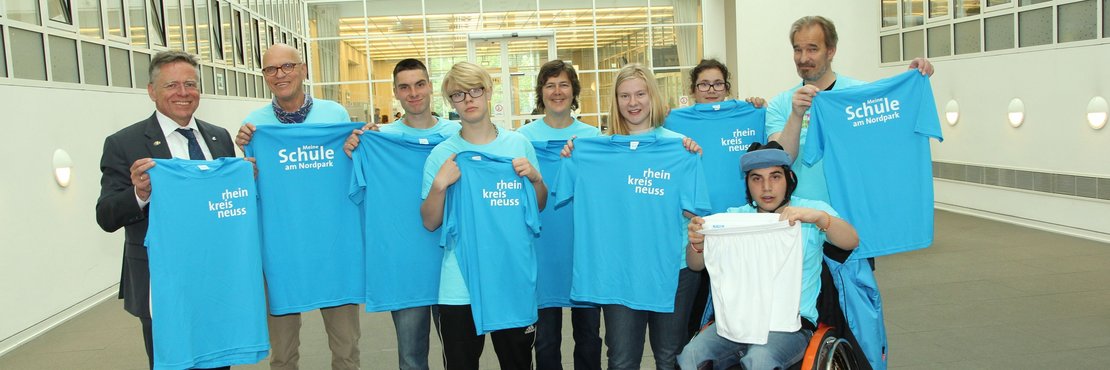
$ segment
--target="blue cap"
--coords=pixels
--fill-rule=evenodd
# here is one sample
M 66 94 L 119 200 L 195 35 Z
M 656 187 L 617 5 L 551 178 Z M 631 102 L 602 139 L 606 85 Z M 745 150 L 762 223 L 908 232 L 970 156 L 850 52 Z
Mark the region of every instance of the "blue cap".
M 774 149 L 768 148 L 756 150 L 743 154 L 740 159 L 741 169 L 745 173 L 755 169 L 760 169 L 775 166 L 788 166 L 792 162 L 789 155 L 783 149 Z

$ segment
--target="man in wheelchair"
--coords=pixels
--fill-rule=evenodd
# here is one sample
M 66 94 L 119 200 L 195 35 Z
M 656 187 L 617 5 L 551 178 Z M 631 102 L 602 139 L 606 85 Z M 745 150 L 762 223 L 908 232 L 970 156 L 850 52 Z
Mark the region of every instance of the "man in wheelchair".
M 859 238 L 853 226 L 837 216 L 837 212 L 825 202 L 805 199 L 791 196 L 797 185 L 797 178 L 790 167 L 791 159 L 777 142 L 772 141 L 765 145 L 754 143 L 739 161 L 747 186 L 747 204 L 727 209 L 726 213 L 779 213 L 779 221 L 788 221 L 791 226 L 801 221 L 801 295 L 797 305 L 802 328 L 792 332 L 768 331 L 764 344 L 734 342 L 718 334 L 718 323 L 711 324 L 689 342 L 677 358 L 681 369 L 690 370 L 703 368 L 726 369 L 739 365 L 748 370 L 765 369 L 784 369 L 802 361 L 811 337 L 817 329 L 818 317 L 818 296 L 822 286 L 823 249 L 831 245 L 832 252 L 845 254 L 858 246 Z M 704 248 L 705 236 L 699 233 L 705 223 L 701 217 L 693 217 L 688 228 L 690 244 L 687 249 L 687 263 L 692 270 L 699 271 L 705 268 Z M 713 276 L 715 283 L 719 277 Z

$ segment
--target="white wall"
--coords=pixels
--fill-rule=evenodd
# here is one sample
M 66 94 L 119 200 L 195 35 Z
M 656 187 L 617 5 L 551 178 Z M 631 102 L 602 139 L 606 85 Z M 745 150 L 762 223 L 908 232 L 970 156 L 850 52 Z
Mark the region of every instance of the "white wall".
M 0 228 L 0 306 L 0 354 L 104 297 L 115 295 L 121 267 L 123 231 L 106 234 L 96 225 L 94 208 L 99 192 L 99 164 L 104 138 L 123 127 L 148 117 L 155 109 L 144 90 L 107 88 L 98 90 L 78 89 L 66 84 L 6 82 L 0 86 L 0 100 L 5 102 L 3 125 L 5 134 L 3 147 L 7 177 L 0 185 Z M 248 111 L 263 104 L 263 100 L 204 96 L 196 117 L 234 130 Z M 54 149 L 67 150 L 73 159 L 72 184 L 67 188 L 60 188 L 53 179 L 52 158 Z
M 1085 105 L 1095 94 L 1110 98 L 1110 71 L 1104 66 L 1110 51 L 1110 43 L 1103 39 L 1094 42 L 1065 44 L 1063 48 L 1057 47 L 960 57 L 935 58 L 936 74 L 931 78 L 939 112 L 950 98 L 960 102 L 961 116 L 957 126 L 942 125 L 945 142 L 933 145 L 933 160 L 995 167 L 1110 178 L 1110 127 L 1097 131 L 1090 129 L 1085 122 Z M 739 96 L 772 96 L 800 82 L 794 70 L 788 34 L 791 23 L 804 15 L 823 15 L 836 23 L 840 44 L 832 67 L 839 73 L 865 80 L 873 80 L 894 75 L 905 70 L 905 65 L 879 66 L 878 2 L 861 0 L 839 1 L 760 1 L 737 0 L 735 19 L 737 30 Z M 937 207 L 1110 242 L 1110 202 L 1106 201 L 950 181 L 936 180 Z M 1016 130 L 1006 123 L 1007 103 L 1014 97 L 1023 98 L 1026 106 L 1026 123 Z

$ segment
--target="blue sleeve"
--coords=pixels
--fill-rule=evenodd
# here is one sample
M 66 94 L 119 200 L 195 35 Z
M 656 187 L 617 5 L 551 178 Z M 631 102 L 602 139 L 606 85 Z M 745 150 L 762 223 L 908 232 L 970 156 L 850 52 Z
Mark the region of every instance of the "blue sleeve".
M 681 200 L 683 209 L 696 215 L 703 216 L 708 214 L 711 210 L 711 203 L 707 186 L 701 157 L 692 153 L 689 155 L 694 156 L 693 167 L 693 176 L 683 183 L 684 190 L 681 193 Z
M 823 158 L 823 151 L 826 138 L 823 132 L 823 116 L 821 113 L 821 107 L 823 100 L 820 94 L 814 98 L 813 104 L 810 109 L 810 118 L 807 136 L 807 140 L 802 151 L 802 163 L 808 166 L 812 166 Z
M 569 158 L 563 157 L 560 160 L 560 168 L 553 185 L 549 190 L 551 195 L 555 196 L 554 207 L 558 208 L 563 206 L 573 198 L 574 189 L 577 175 L 576 165 L 573 157 Z
M 365 145 L 358 145 L 352 153 L 352 175 L 348 191 L 348 195 L 351 201 L 356 204 L 362 204 L 364 200 L 367 183 L 366 178 L 366 164 L 367 158 Z
M 943 141 L 943 137 L 941 132 L 935 99 L 929 78 L 918 73 L 914 73 L 914 78 L 918 80 L 917 84 L 920 104 L 918 106 L 919 111 L 916 118 L 915 132 L 926 136 L 935 138 L 939 141 Z
M 447 247 L 450 241 L 457 237 L 457 231 L 456 218 L 454 214 L 457 210 L 457 206 L 453 204 L 454 200 L 458 195 L 456 189 L 459 187 L 452 185 L 447 190 L 445 196 L 443 218 L 440 229 L 440 247 Z
M 794 89 L 790 89 L 772 98 L 766 109 L 765 130 L 765 140 L 769 140 L 769 136 L 776 133 L 781 132 L 784 128 L 789 115 L 792 109 L 791 104 L 791 94 Z
M 438 146 L 432 150 L 426 160 L 423 171 L 423 178 L 421 192 L 421 199 L 426 199 L 429 192 L 430 192 L 430 188 L 439 169 L 449 156 L 454 153 L 445 148 L 441 148 Z
M 534 186 L 528 181 L 524 181 L 524 195 L 526 204 L 524 217 L 526 226 L 532 231 L 534 237 L 538 237 L 542 229 L 539 214 L 538 204 L 536 200 L 537 196 Z

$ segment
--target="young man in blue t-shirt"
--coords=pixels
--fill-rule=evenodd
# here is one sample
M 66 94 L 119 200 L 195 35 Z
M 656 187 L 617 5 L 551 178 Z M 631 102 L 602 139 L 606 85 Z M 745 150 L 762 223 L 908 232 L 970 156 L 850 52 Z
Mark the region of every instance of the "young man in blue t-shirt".
M 732 342 L 718 335 L 715 324 L 709 326 L 688 343 L 677 358 L 681 369 L 697 369 L 707 363 L 713 363 L 713 368 L 727 368 L 739 364 L 748 369 L 786 368 L 802 360 L 803 354 L 817 324 L 817 299 L 820 288 L 823 243 L 827 242 L 843 250 L 852 250 L 858 245 L 859 239 L 852 225 L 837 217 L 835 212 L 826 202 L 791 196 L 799 181 L 790 167 L 791 159 L 776 143 L 772 142 L 765 146 L 753 144 L 748 152 L 741 157 L 741 167 L 747 186 L 747 203 L 739 207 L 727 208 L 728 213 L 780 213 L 779 220 L 788 220 L 791 225 L 801 221 L 803 245 L 801 297 L 798 314 L 802 317 L 802 328 L 794 332 L 770 332 L 765 345 Z M 705 221 L 700 217 L 694 217 L 689 224 L 687 262 L 691 269 L 704 270 L 704 236 L 698 233 Z
M 307 66 L 300 51 L 292 46 L 284 44 L 275 44 L 269 48 L 263 56 L 263 76 L 274 97 L 271 103 L 254 111 L 246 117 L 235 139 L 240 148 L 250 143 L 256 124 L 295 124 L 307 122 L 324 123 L 350 122 L 350 116 L 343 106 L 333 101 L 313 98 L 305 92 L 303 83 L 307 75 Z M 332 366 L 337 369 L 356 369 L 360 367 L 358 341 L 361 335 L 358 307 L 355 303 L 320 309 L 329 339 L 329 346 L 332 350 Z M 293 369 L 298 368 L 301 319 L 299 314 L 268 316 L 272 346 L 271 369 Z
M 574 305 L 570 300 L 571 266 L 573 247 L 573 206 L 557 208 L 549 207 L 540 214 L 545 232 L 536 240 L 537 270 L 537 286 L 539 306 L 535 347 L 537 370 L 562 369 L 561 343 L 563 307 L 571 307 L 571 321 L 575 346 L 573 353 L 575 369 L 601 369 L 600 308 L 587 305 Z M 544 112 L 545 116 L 516 130 L 534 143 L 539 157 L 541 171 L 556 179 L 562 143 L 573 138 L 595 137 L 601 134 L 599 129 L 576 119 L 571 114 L 578 109 L 581 85 L 574 67 L 560 59 L 544 63 L 537 76 L 535 105 Z

